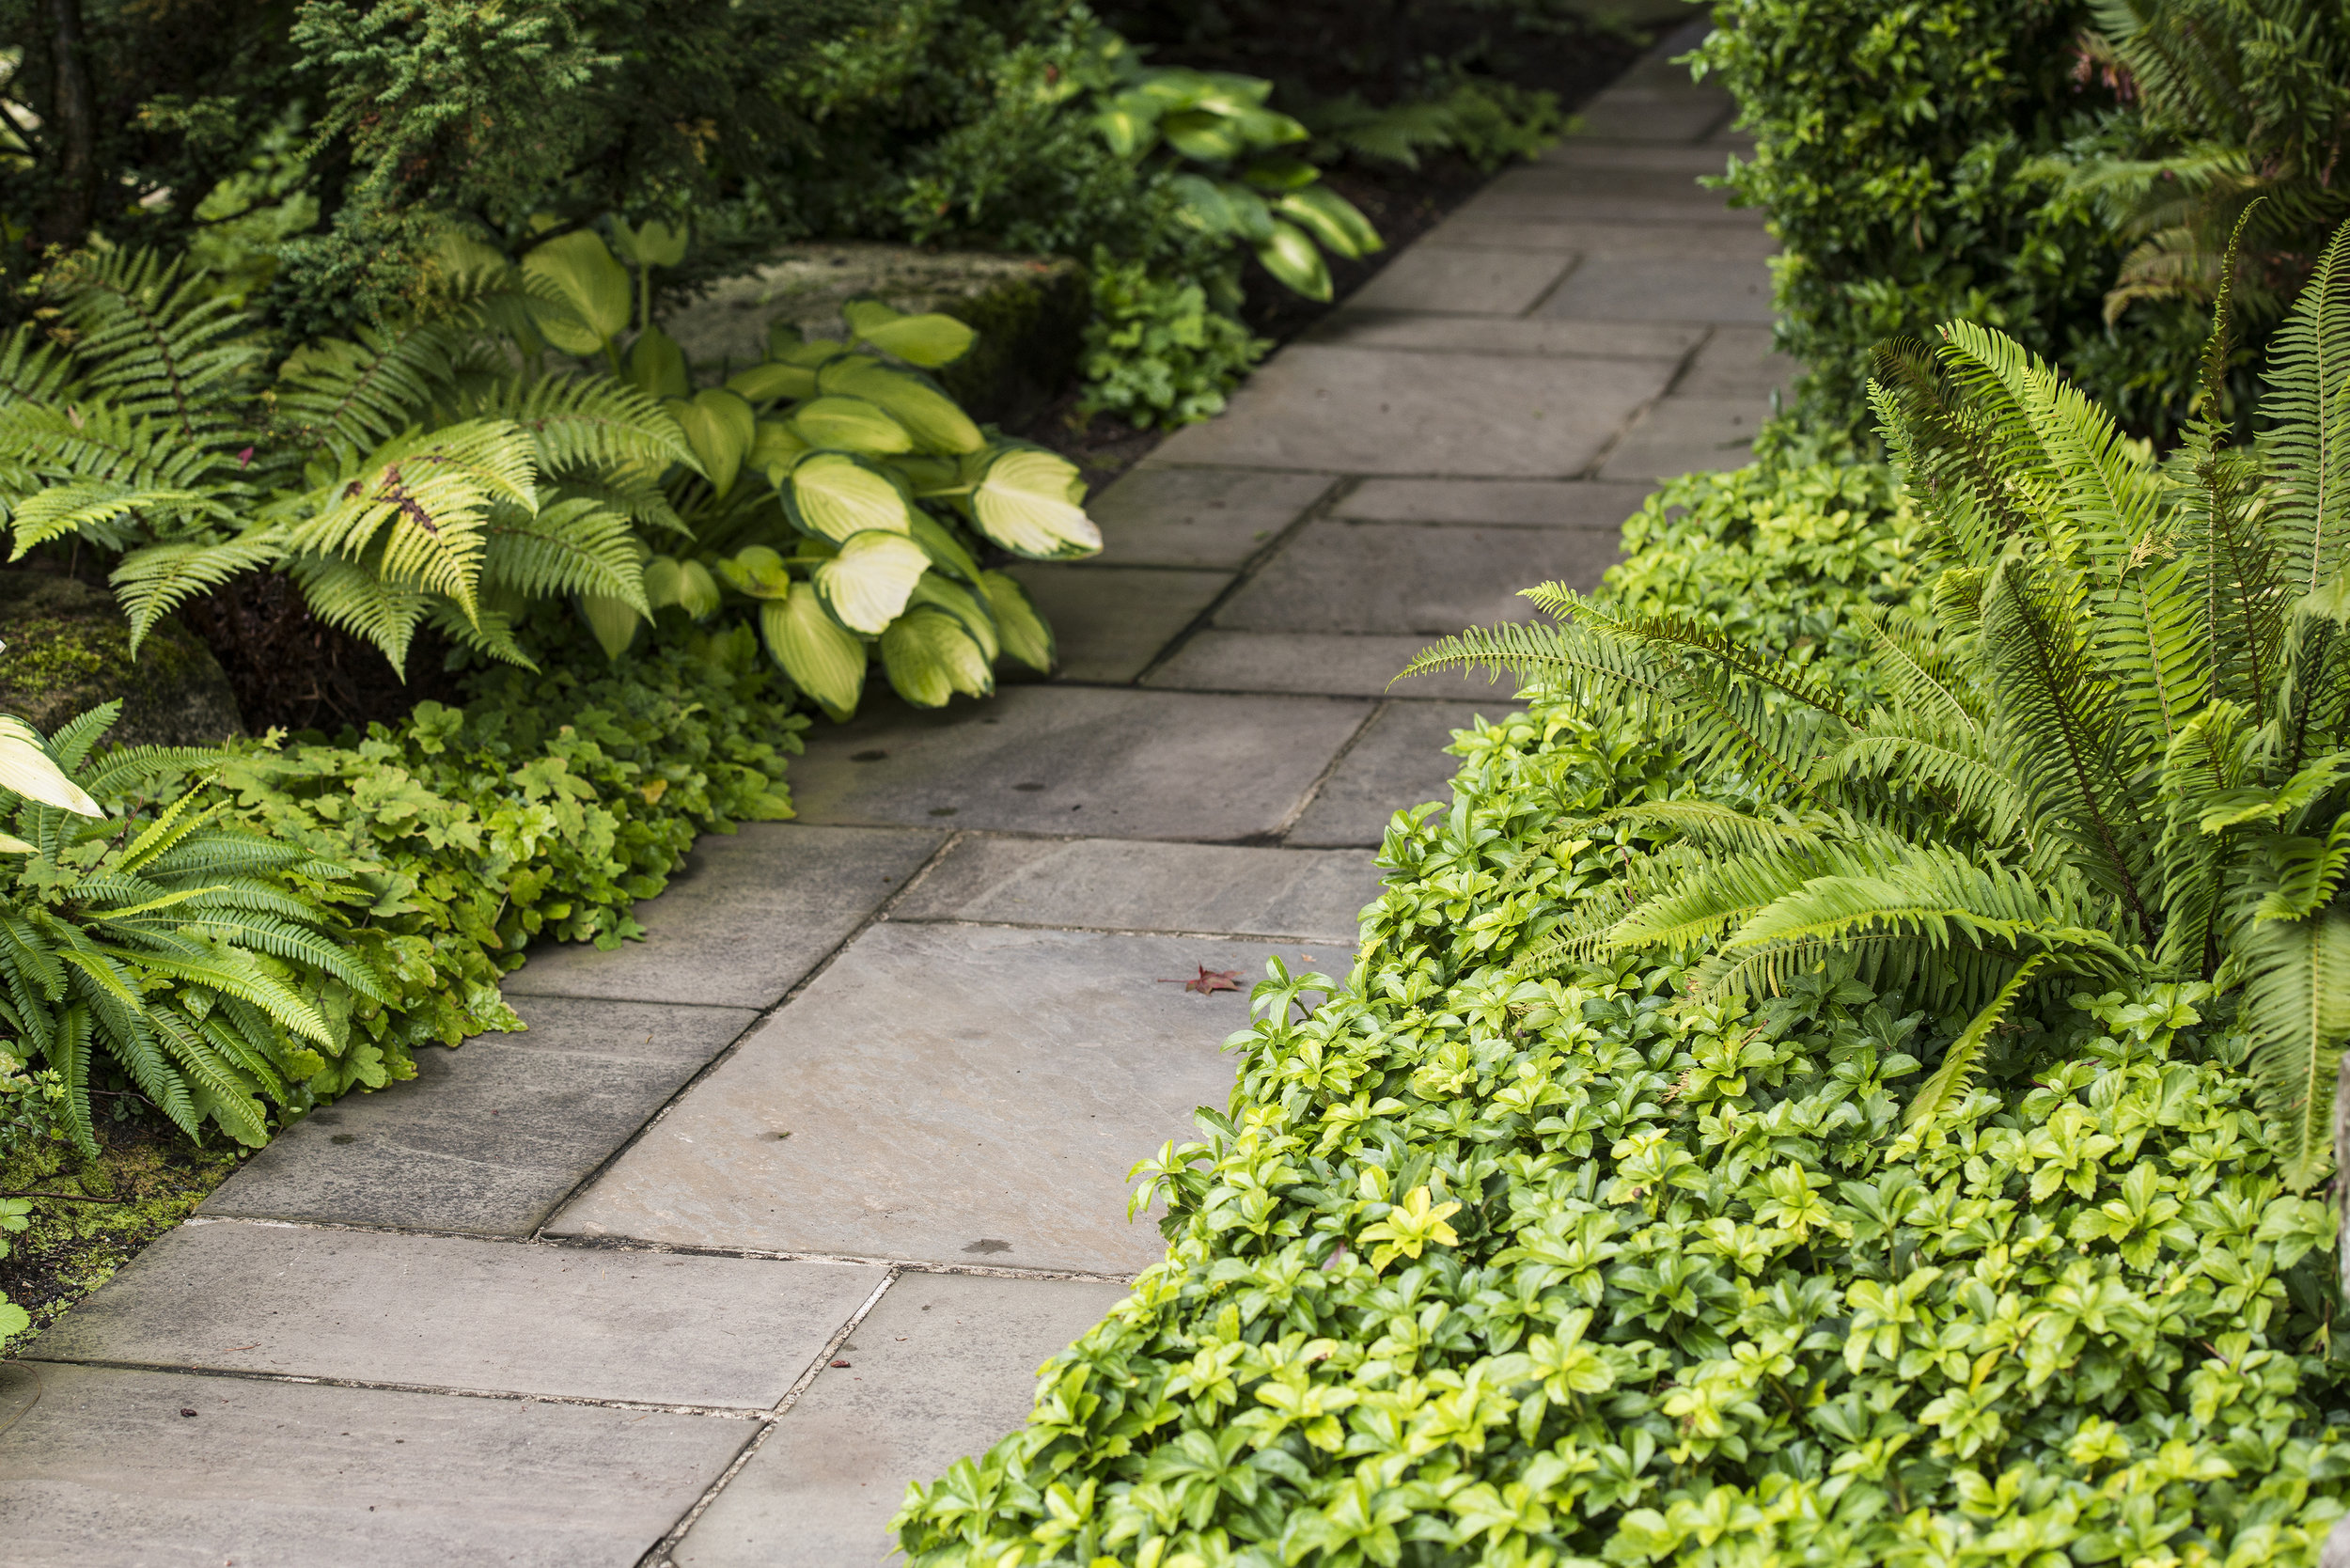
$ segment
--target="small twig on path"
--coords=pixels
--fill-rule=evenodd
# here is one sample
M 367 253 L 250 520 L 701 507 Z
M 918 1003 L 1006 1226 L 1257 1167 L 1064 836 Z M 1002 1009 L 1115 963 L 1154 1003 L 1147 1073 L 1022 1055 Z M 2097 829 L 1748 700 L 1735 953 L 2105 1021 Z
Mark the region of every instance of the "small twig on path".
M 0 1191 L 0 1199 L 39 1199 L 116 1205 L 129 1201 L 122 1200 L 113 1200 L 79 1195 L 35 1191 Z

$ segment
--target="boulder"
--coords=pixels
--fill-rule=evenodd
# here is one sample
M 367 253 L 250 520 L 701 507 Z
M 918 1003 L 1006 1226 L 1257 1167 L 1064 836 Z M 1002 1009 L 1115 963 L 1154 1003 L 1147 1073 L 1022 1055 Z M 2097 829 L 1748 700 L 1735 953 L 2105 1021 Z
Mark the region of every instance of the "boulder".
M 22 717 L 46 735 L 85 711 L 119 697 L 126 707 L 106 739 L 112 745 L 208 745 L 245 733 L 228 681 L 208 648 L 192 634 L 168 619 L 154 627 L 133 658 L 127 620 L 109 593 L 62 574 L 16 568 L 0 572 L 0 711 Z

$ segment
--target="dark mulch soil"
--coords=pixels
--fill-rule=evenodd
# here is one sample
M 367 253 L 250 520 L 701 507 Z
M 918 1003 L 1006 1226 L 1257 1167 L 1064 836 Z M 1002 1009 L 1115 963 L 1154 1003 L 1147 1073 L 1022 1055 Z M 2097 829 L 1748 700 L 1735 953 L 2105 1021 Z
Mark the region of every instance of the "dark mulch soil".
M 333 732 L 376 721 L 395 723 L 427 698 L 449 702 L 462 701 L 457 679 L 443 670 L 446 644 L 429 629 L 419 631 L 409 651 L 406 682 L 374 646 L 311 615 L 295 585 L 280 575 L 244 575 L 212 595 L 188 604 L 178 618 L 208 644 L 228 677 L 247 729 L 257 734 L 272 728 Z

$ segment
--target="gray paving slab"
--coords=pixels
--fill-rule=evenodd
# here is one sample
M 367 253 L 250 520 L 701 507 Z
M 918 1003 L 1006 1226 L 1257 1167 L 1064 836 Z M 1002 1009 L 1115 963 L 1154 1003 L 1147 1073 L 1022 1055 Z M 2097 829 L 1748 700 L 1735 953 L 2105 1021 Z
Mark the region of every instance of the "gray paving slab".
M 1292 345 L 1256 373 L 1217 418 L 1176 431 L 1158 450 L 1169 462 L 1374 474 L 1414 473 L 1566 478 L 1580 473 L 1633 411 L 1661 391 L 1671 367 L 1657 361 L 1609 361 L 1603 368 L 1577 361 L 1344 348 L 1301 343 Z
M 1228 630 L 1447 635 L 1466 625 L 1527 619 L 1533 613 L 1518 590 L 1548 580 L 1588 589 L 1619 557 L 1619 537 L 1613 530 L 1537 528 L 1326 521 L 1308 524 L 1218 611 L 1214 625 Z
M 1577 112 L 1581 135 L 1596 140 L 1693 142 L 1729 123 L 1737 106 L 1728 95 L 1697 90 L 1624 88 L 1610 90 Z
M 1255 469 L 1167 467 L 1162 453 L 1127 473 L 1087 505 L 1104 535 L 1104 561 L 1111 564 L 1238 569 L 1312 506 L 1333 484 L 1329 475 L 1264 472 Z
M 1446 220 L 1427 237 L 1455 248 L 1503 248 L 1579 253 L 1587 264 L 1664 258 L 1766 259 L 1778 253 L 1778 242 L 1757 221 L 1741 224 L 1716 222 L 1596 222 L 1534 217 L 1487 216 L 1464 211 Z
M 1323 770 L 1370 713 L 1363 702 L 1311 698 L 1217 696 L 1055 685 L 1006 686 L 983 707 L 916 713 L 893 702 L 871 702 L 850 725 L 816 731 L 806 755 L 792 762 L 793 795 L 804 821 L 936 823 L 996 831 L 1229 841 L 1268 835 L 1285 823 Z
M 1317 323 L 1302 340 L 1337 347 L 1475 353 L 1502 357 L 1559 357 L 1680 360 L 1703 338 L 1703 327 L 1674 323 L 1624 322 L 1376 312 L 1348 307 Z
M 1766 266 L 1750 260 L 1657 258 L 1635 266 L 1591 266 L 1579 269 L 1538 307 L 1544 317 L 1616 321 L 1656 321 L 1768 324 L 1772 318 L 1772 279 Z
M 628 1568 L 675 1523 L 755 1432 L 738 1418 L 18 1361 L 0 1365 L 0 1562 L 43 1568 Z
M 558 1247 L 466 1238 L 222 1221 L 195 1223 L 167 1233 L 39 1338 L 30 1349 L 39 1358 L 250 1372 L 496 1392 L 763 1410 L 774 1406 L 886 1276 L 877 1267 Z
M 755 1018 L 746 1009 L 520 996 L 514 1008 L 532 1027 L 525 1034 L 478 1038 L 455 1050 L 430 1046 L 416 1052 L 417 1077 L 320 1109 L 279 1135 L 207 1200 L 200 1212 L 220 1216 L 334 1222 L 502 1235 L 529 1234 L 561 1200 Z
M 1674 397 L 1703 396 L 1766 398 L 1771 391 L 1790 388 L 1801 369 L 1796 361 L 1774 349 L 1771 329 L 1759 326 L 1719 326 L 1713 331 L 1674 386 Z
M 1550 290 L 1572 264 L 1570 259 L 1518 252 L 1481 250 L 1465 254 L 1419 243 L 1399 254 L 1346 302 L 1361 309 L 1516 316 L 1529 309 Z
M 1352 949 L 1357 936 L 1356 914 L 1381 891 L 1380 872 L 1370 856 L 1349 852 L 1307 852 L 1121 839 L 1056 839 L 973 836 L 957 842 L 892 912 L 892 920 L 961 920 L 1115 930 L 1298 937 Z
M 1226 631 L 1210 628 L 1195 634 L 1144 682 L 1145 686 L 1209 691 L 1311 693 L 1353 697 L 1434 699 L 1459 696 L 1463 678 L 1440 673 L 1398 682 L 1395 677 L 1432 639 L 1424 635 L 1400 635 Z
M 535 948 L 525 966 L 504 981 L 508 996 L 561 996 L 763 1008 L 775 1004 L 916 870 L 946 837 L 937 831 L 812 826 L 794 823 L 747 823 L 735 836 L 706 836 L 697 841 L 683 870 L 659 898 L 635 907 L 646 938 L 606 952 L 585 943 Z
M 550 1227 L 559 1233 L 811 1254 L 1132 1275 L 1160 1258 L 1164 1244 L 1152 1222 L 1126 1220 L 1126 1170 L 1170 1137 L 1185 1137 L 1193 1107 L 1228 1105 L 1236 1067 L 1218 1043 L 1246 1022 L 1246 988 L 1262 972 L 1263 942 L 887 921 L 872 928 L 681 1100 Z M 1178 983 L 1204 969 L 1240 973 L 1242 991 L 1196 996 Z
M 1734 468 L 1748 461 L 1751 439 L 1769 410 L 1768 399 L 1754 396 L 1713 397 L 1677 395 L 1661 400 L 1624 436 L 1608 456 L 1599 474 L 1603 479 L 1624 480 L 1661 478 L 1696 470 Z
M 1198 619 L 1234 578 L 1233 572 L 1173 568 L 1126 567 L 1091 563 L 1053 564 L 1023 562 L 1009 568 L 1054 630 L 1057 651 L 1056 679 L 1098 683 L 1126 683 L 1141 674 L 1154 657 Z
M 1371 478 L 1345 494 L 1332 510 L 1335 516 L 1357 520 L 1434 523 L 1471 523 L 1616 529 L 1638 509 L 1652 487 L 1641 483 L 1485 479 Z
M 1700 144 L 1657 143 L 1636 145 L 1594 139 L 1579 134 L 1567 136 L 1536 155 L 1532 162 L 1539 166 L 1669 173 L 1693 179 L 1727 174 L 1731 150 L 1711 136 Z
M 1450 800 L 1449 783 L 1459 760 L 1445 750 L 1454 730 L 1471 728 L 1479 714 L 1495 723 L 1518 707 L 1506 682 L 1486 700 L 1468 703 L 1394 703 L 1384 709 L 1340 763 L 1286 839 L 1299 846 L 1377 845 L 1393 813 L 1423 802 Z
M 1668 173 L 1528 165 L 1511 169 L 1490 182 L 1455 212 L 1462 220 L 1630 225 L 1661 224 L 1760 227 L 1764 220 L 1758 211 L 1730 208 L 1725 193 L 1699 185 L 1694 178 Z
M 931 1482 L 965 1455 L 977 1455 L 1024 1421 L 1033 1403 L 1039 1367 L 1099 1321 L 1125 1294 L 1122 1285 L 913 1273 L 899 1278 L 840 1355 L 851 1366 L 825 1369 L 673 1552 L 681 1568 L 871 1568 L 897 1548 L 886 1524 L 910 1481 Z

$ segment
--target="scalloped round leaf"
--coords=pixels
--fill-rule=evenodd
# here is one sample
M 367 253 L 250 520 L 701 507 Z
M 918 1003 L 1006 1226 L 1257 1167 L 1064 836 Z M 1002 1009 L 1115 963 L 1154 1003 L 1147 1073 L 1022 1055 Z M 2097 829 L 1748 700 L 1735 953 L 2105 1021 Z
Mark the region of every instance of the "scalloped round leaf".
M 707 389 L 689 400 L 674 400 L 665 405 L 682 431 L 718 497 L 724 497 L 730 490 L 751 450 L 757 432 L 757 417 L 746 400 L 726 389 Z
M 617 660 L 632 644 L 641 619 L 635 608 L 623 600 L 609 595 L 581 594 L 577 601 L 579 612 L 608 659 Z
M 810 585 L 797 584 L 787 598 L 771 601 L 760 608 L 760 630 L 771 655 L 801 690 L 818 702 L 831 719 L 841 722 L 853 713 L 860 698 L 869 661 L 866 643 L 833 620 Z
M 956 616 L 930 606 L 918 606 L 895 620 L 879 639 L 884 669 L 893 688 L 912 706 L 933 708 L 944 706 L 954 693 L 980 697 L 995 690 L 988 659 Z
M 1060 559 L 1097 554 L 1103 545 L 1099 529 L 1072 496 L 1083 494 L 1076 467 L 1054 452 L 1015 447 L 999 453 L 990 462 L 969 499 L 973 516 L 980 531 L 995 543 L 1016 555 L 1035 559 Z
M 729 376 L 725 384 L 727 387 L 754 403 L 809 398 L 817 394 L 816 368 L 795 364 L 780 359 L 772 359 L 747 368 Z
M 1275 278 L 1296 293 L 1319 301 L 1328 301 L 1332 296 L 1332 284 L 1324 259 L 1310 238 L 1295 226 L 1283 220 L 1272 223 L 1270 235 L 1254 248 L 1258 259 Z
M 911 432 L 881 406 L 862 397 L 825 394 L 800 405 L 792 414 L 791 427 L 812 446 L 883 456 L 910 451 L 916 444 Z
M 877 636 L 904 610 L 916 584 L 929 568 L 929 558 L 918 544 L 904 534 L 872 531 L 855 535 L 843 542 L 838 557 L 818 566 L 813 572 L 815 587 L 825 607 L 848 631 Z
M 934 568 L 967 584 L 979 582 L 980 570 L 973 557 L 949 528 L 917 508 L 913 510 L 911 534 L 929 555 Z
M 656 327 L 640 334 L 631 347 L 627 361 L 627 378 L 640 389 L 657 398 L 685 398 L 692 389 L 682 349 L 672 338 Z
M 933 571 L 924 574 L 917 582 L 908 603 L 912 605 L 931 605 L 957 618 L 991 664 L 1002 650 L 993 618 L 981 598 L 967 588 L 950 581 Z
M 795 464 L 777 488 L 790 522 L 806 534 L 839 541 L 874 529 L 906 536 L 912 529 L 912 507 L 894 480 L 845 452 L 817 452 Z
M 94 799 L 66 774 L 50 756 L 42 738 L 27 722 L 12 715 L 0 715 L 0 785 L 27 800 L 91 817 L 106 815 Z
M 932 452 L 958 454 L 980 450 L 986 439 L 965 412 L 947 394 L 919 376 L 870 362 L 845 360 L 824 368 L 819 378 L 822 392 L 848 395 L 876 404 L 901 425 L 921 447 Z
M 990 571 L 979 573 L 979 585 L 986 597 L 996 626 L 1002 651 L 1041 673 L 1050 673 L 1056 659 L 1056 645 L 1049 626 L 1038 613 L 1020 584 L 1005 573 Z
M 532 293 L 532 317 L 551 343 L 576 355 L 601 353 L 607 342 L 626 329 L 633 311 L 629 274 L 596 234 L 583 228 L 542 243 L 523 256 L 521 266 Z
M 688 244 L 688 227 L 682 224 L 672 226 L 655 218 L 634 227 L 616 217 L 612 222 L 613 247 L 622 259 L 639 265 L 676 266 L 683 259 Z

